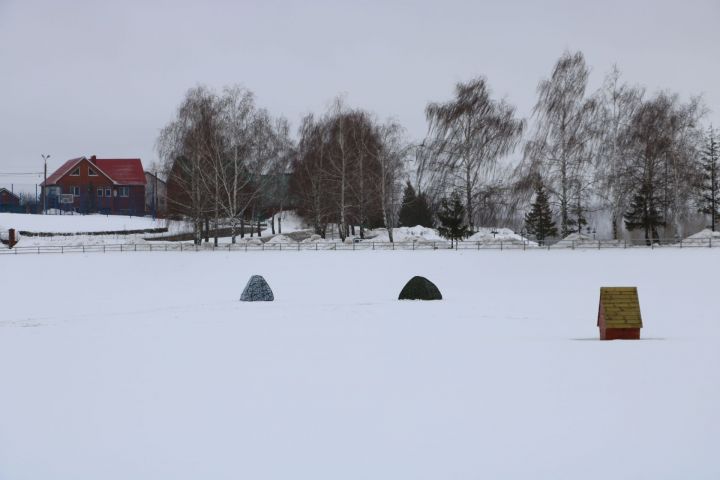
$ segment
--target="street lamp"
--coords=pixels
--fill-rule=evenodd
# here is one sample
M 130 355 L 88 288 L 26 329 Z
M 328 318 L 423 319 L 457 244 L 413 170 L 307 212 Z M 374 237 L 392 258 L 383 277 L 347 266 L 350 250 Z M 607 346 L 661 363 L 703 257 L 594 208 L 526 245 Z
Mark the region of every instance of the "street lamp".
M 44 174 L 43 191 L 42 189 L 43 197 L 43 214 L 47 214 L 47 159 L 50 158 L 50 155 L 40 154 L 44 162 Z

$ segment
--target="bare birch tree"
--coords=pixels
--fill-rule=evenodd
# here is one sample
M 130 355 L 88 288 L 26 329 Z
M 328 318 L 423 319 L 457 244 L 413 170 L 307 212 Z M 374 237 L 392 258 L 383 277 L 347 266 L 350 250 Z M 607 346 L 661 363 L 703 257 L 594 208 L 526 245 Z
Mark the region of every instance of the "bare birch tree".
M 458 83 L 455 88 L 455 98 L 445 103 L 430 103 L 426 108 L 426 115 L 429 125 L 429 136 L 432 167 L 430 169 L 435 176 L 434 183 L 440 185 L 445 194 L 449 190 L 458 190 L 462 193 L 468 223 L 472 230 L 478 218 L 478 203 L 483 195 L 494 182 L 493 178 L 501 158 L 512 152 L 521 138 L 524 127 L 524 121 L 515 118 L 515 108 L 503 100 L 497 101 L 491 98 L 490 91 L 484 78 L 479 78 L 466 83 Z
M 590 184 L 585 179 L 591 160 L 592 143 L 594 136 L 593 124 L 596 101 L 585 98 L 589 69 L 581 52 L 571 53 L 566 51 L 555 65 L 551 77 L 540 82 L 538 88 L 538 102 L 534 108 L 535 130 L 530 141 L 526 143 L 524 151 L 524 176 L 540 175 L 545 185 L 559 207 L 561 236 L 565 236 L 573 231 L 574 227 L 580 228 L 583 222 L 582 208 L 578 208 L 586 194 L 583 190 Z

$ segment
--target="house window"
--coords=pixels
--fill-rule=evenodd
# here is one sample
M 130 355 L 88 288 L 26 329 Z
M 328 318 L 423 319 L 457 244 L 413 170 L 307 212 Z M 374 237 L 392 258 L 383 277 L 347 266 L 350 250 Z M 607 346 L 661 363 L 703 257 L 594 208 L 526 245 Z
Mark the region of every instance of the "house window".
M 103 193 L 104 189 L 102 188 L 98 188 L 97 191 L 97 196 L 99 197 L 103 197 Z
M 80 169 L 81 168 L 77 167 L 70 173 L 70 176 L 80 176 Z
M 112 196 L 112 193 L 110 188 L 106 188 L 105 191 L 105 196 L 109 198 L 110 197 Z
M 129 187 L 125 186 L 121 187 L 119 187 L 119 196 L 122 197 L 129 197 Z
M 88 170 L 88 175 L 91 176 L 97 176 L 97 172 L 92 168 L 89 167 Z
M 71 192 L 75 197 L 79 197 L 80 195 L 80 187 L 78 186 L 72 186 L 71 188 Z

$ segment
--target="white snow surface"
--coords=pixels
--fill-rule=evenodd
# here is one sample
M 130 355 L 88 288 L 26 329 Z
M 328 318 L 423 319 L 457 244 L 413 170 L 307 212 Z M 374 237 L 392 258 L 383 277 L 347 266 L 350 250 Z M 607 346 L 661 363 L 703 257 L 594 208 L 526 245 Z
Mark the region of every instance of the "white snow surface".
M 394 242 L 436 242 L 445 241 L 437 232 L 437 230 L 419 225 L 412 227 L 398 227 L 393 229 Z M 387 229 L 383 228 L 371 230 L 366 241 L 373 242 L 389 242 L 389 237 Z
M 518 251 L 196 252 L 20 255 L 0 258 L 4 278 L 0 319 L 0 479 L 311 479 L 315 480 L 396 479 L 720 479 L 717 455 L 720 432 L 720 325 L 718 321 L 716 273 L 707 266 L 720 264 L 719 249 L 674 249 L 670 250 Z M 597 342 L 596 318 L 600 285 L 638 286 L 644 324 L 641 341 Z M 412 275 L 424 275 L 437 284 L 444 298 L 435 302 L 396 301 L 400 289 Z M 249 303 L 237 301 L 248 277 L 262 274 L 275 292 L 275 302 Z M 71 292 L 66 282 L 39 283 L 52 274 L 79 279 L 80 291 Z
M 291 238 L 287 236 L 282 234 L 278 234 L 269 239 L 266 243 L 269 244 L 296 244 L 297 242 Z
M 714 244 L 716 240 L 720 244 L 720 231 L 712 231 L 709 227 L 689 236 L 683 240 L 683 243 L 696 243 L 706 245 L 708 245 L 711 239 Z
M 7 213 L 0 213 L 0 224 L 8 228 L 14 228 L 18 230 L 37 232 L 71 233 L 80 232 L 139 230 L 143 229 L 162 228 L 166 227 L 166 221 L 149 217 L 132 217 L 128 216 L 92 214 L 86 215 L 42 215 Z
M 520 244 L 524 243 L 530 246 L 537 246 L 537 243 L 529 240 L 516 233 L 512 230 L 507 228 L 496 228 L 496 229 L 481 227 L 478 231 L 467 239 L 467 241 L 478 242 L 485 244 L 507 243 Z

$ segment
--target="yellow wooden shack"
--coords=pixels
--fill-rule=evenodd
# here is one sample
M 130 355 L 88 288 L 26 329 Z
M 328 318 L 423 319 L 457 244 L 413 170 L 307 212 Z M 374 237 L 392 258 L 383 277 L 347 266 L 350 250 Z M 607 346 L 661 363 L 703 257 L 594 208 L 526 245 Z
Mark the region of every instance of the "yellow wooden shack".
M 611 340 L 620 339 L 635 340 L 640 339 L 640 329 L 643 327 L 638 296 L 637 287 L 601 287 L 597 325 L 599 329 L 601 340 Z

